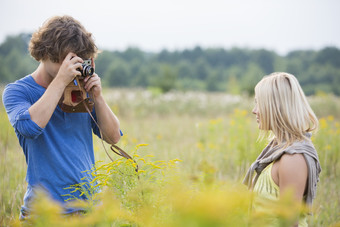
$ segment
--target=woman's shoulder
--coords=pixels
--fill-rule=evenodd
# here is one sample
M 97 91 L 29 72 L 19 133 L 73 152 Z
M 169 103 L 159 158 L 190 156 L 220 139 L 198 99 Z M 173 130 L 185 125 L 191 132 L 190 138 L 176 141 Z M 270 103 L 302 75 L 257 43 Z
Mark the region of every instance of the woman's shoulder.
M 279 178 L 288 182 L 295 181 L 305 181 L 306 178 L 308 174 L 308 168 L 307 163 L 303 154 L 301 153 L 294 153 L 292 154 L 286 153 L 284 154 L 283 154 L 278 163 L 278 166 L 277 171 Z
M 306 161 L 304 157 L 303 153 L 283 153 L 283 154 L 279 160 L 280 164 L 288 166 L 297 166 L 301 165 L 306 164 Z

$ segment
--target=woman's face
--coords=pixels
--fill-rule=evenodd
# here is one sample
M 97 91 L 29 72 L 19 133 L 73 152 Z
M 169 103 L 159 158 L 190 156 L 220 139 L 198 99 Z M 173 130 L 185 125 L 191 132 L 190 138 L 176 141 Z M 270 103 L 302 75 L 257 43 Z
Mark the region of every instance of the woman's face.
M 252 111 L 252 113 L 256 115 L 256 120 L 260 129 L 261 129 L 260 116 L 258 105 L 256 97 L 255 99 L 255 105 Z

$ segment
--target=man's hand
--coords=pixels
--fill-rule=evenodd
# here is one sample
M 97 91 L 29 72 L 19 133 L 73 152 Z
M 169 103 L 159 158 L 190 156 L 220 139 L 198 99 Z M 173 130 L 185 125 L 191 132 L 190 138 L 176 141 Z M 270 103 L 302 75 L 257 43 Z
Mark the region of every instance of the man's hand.
M 94 98 L 101 96 L 102 92 L 101 80 L 99 76 L 95 73 L 91 76 L 87 76 L 84 80 L 85 84 L 84 85 L 85 90 L 88 92 L 92 92 Z M 95 63 L 93 58 L 91 58 L 91 65 L 95 70 Z
M 102 92 L 101 80 L 99 76 L 95 73 L 91 76 L 87 76 L 84 80 L 85 84 L 84 85 L 85 90 L 92 93 L 94 98 L 101 96 Z
M 76 69 L 81 69 L 82 71 L 82 67 L 83 59 L 82 59 L 75 54 L 70 52 L 65 58 L 62 63 L 56 76 L 56 78 L 57 78 L 62 81 L 65 86 L 69 84 L 74 78 L 76 76 L 80 76 L 81 74 L 82 73 L 78 70 Z

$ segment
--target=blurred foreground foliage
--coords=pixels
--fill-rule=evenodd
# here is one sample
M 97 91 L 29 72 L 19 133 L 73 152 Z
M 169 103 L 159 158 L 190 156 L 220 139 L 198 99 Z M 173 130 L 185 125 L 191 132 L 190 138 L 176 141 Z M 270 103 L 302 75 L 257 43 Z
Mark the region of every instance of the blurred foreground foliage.
M 289 194 L 267 212 L 250 212 L 249 207 L 251 203 L 252 194 L 242 185 L 220 180 L 210 176 L 217 171 L 206 165 L 196 178 L 183 175 L 175 166 L 182 161 L 177 159 L 168 161 L 150 161 L 150 156 L 143 157 L 135 153 L 134 157 L 135 161 L 120 159 L 110 163 L 101 165 L 97 162 L 97 167 L 91 171 L 94 178 L 90 190 L 96 191 L 99 186 L 102 190 L 98 193 L 93 193 L 89 202 L 79 201 L 72 202 L 73 207 L 82 207 L 87 210 L 86 214 L 68 216 L 62 215 L 62 209 L 42 193 L 34 205 L 32 215 L 22 224 L 18 221 L 12 222 L 13 226 L 151 226 L 203 226 L 288 226 L 293 225 L 302 209 L 299 205 L 293 202 Z M 134 171 L 137 163 L 141 166 L 139 172 Z M 77 190 L 79 185 L 72 186 Z

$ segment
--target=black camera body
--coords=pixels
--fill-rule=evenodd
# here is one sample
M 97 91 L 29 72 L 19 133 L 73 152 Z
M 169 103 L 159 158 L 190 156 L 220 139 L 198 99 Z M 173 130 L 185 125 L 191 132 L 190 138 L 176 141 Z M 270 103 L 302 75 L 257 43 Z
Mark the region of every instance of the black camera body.
M 82 69 L 76 69 L 81 72 L 81 76 L 76 76 L 76 78 L 67 85 L 64 91 L 64 93 L 59 102 L 60 108 L 65 112 L 71 113 L 84 112 L 92 111 L 94 104 L 90 99 L 84 87 L 84 78 L 88 76 L 92 76 L 94 73 L 94 68 L 92 67 L 92 63 L 91 59 L 84 60 L 82 64 Z

